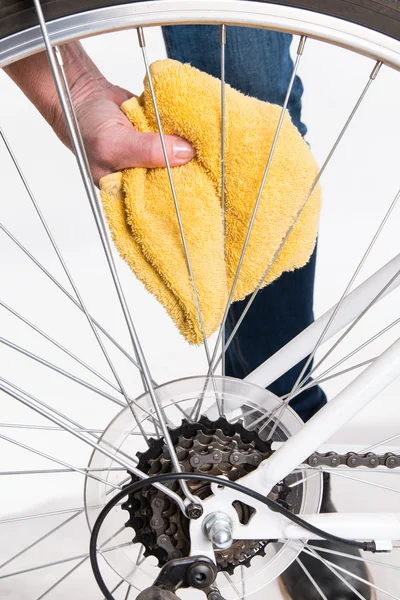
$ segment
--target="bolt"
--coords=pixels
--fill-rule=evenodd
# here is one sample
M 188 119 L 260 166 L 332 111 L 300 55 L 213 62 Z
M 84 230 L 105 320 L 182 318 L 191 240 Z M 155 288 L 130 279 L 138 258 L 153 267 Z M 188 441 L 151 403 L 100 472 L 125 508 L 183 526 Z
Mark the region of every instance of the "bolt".
M 208 600 L 221 600 L 221 597 L 219 593 L 215 591 L 212 592 L 208 594 Z
M 233 452 L 232 457 L 233 462 L 238 462 L 240 459 L 240 455 L 236 453 L 234 453 Z
M 349 460 L 350 464 L 352 465 L 356 465 L 357 463 L 357 458 L 355 457 L 351 457 Z
M 219 452 L 217 451 L 216 450 L 213 454 L 213 460 L 215 460 L 216 461 L 221 459 L 221 456 Z
M 155 508 L 156 507 L 160 507 L 163 506 L 163 502 L 164 503 L 162 499 L 161 498 L 157 498 L 153 500 Z
M 192 503 L 187 506 L 187 514 L 189 518 L 195 520 L 201 517 L 203 513 L 203 509 L 201 505 Z
M 191 458 L 190 463 L 193 465 L 191 466 L 196 466 L 200 464 L 200 458 L 195 456 Z
M 232 521 L 228 515 L 222 512 L 216 512 L 211 514 L 204 520 L 203 527 L 203 531 L 215 547 L 220 550 L 228 549 L 232 544 L 233 540 L 232 533 L 233 529 L 233 525 Z
M 396 466 L 396 464 L 397 462 L 395 457 L 389 457 L 386 461 L 387 466 L 392 467 Z
M 331 463 L 332 465 L 336 465 L 339 464 L 340 460 L 339 457 L 335 456 L 334 455 L 331 459 Z
M 253 463 L 257 464 L 258 463 L 260 459 L 259 455 L 254 455 L 253 458 Z
M 317 456 L 315 456 L 311 458 L 311 461 L 312 465 L 318 465 L 319 460 Z

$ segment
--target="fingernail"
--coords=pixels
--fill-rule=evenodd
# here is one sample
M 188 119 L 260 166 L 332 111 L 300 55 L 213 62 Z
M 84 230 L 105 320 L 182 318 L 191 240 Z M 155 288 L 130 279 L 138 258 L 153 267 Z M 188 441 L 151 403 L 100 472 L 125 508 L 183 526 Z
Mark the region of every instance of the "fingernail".
M 173 142 L 173 154 L 176 159 L 192 159 L 195 155 L 195 150 L 191 144 L 182 140 Z

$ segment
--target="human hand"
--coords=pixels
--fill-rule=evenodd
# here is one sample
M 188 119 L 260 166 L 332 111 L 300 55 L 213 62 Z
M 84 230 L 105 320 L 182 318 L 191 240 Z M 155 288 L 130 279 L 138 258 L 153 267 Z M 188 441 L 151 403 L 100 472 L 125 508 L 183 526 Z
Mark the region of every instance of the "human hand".
M 60 47 L 65 70 L 93 178 L 96 185 L 102 177 L 110 173 L 130 167 L 164 167 L 165 162 L 159 134 L 138 132 L 119 108 L 121 104 L 133 96 L 130 92 L 108 82 L 84 50 L 78 41 Z M 6 71 L 40 111 L 64 144 L 72 150 L 72 145 L 64 117 L 59 102 L 51 73 L 45 53 L 40 53 L 6 67 Z M 177 136 L 164 136 L 170 165 L 177 166 L 187 163 L 195 154 L 193 147 L 185 140 Z
M 79 123 L 94 181 L 97 185 L 100 178 L 110 173 L 130 167 L 165 167 L 165 161 L 159 134 L 138 132 L 119 108 L 122 103 L 134 95 L 126 90 L 110 84 L 105 80 L 85 87 L 84 94 L 75 94 L 73 98 L 77 116 Z M 195 154 L 193 147 L 185 140 L 177 136 L 164 136 L 171 167 L 182 165 L 192 159 Z M 71 148 L 71 144 L 62 114 L 59 123 L 53 125 L 60 138 Z

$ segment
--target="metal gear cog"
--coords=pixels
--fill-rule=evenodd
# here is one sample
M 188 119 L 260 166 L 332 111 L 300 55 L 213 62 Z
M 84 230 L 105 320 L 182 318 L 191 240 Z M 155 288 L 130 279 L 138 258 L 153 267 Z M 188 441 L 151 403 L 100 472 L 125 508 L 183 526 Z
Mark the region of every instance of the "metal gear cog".
M 266 458 L 271 454 L 271 443 L 261 440 L 255 431 L 249 431 L 239 422 L 232 424 L 222 417 L 214 422 L 203 416 L 196 424 L 183 420 L 181 426 L 169 432 L 184 472 L 198 472 L 213 475 L 223 475 L 234 481 L 254 470 Z M 146 556 L 156 556 L 160 567 L 173 558 L 188 556 L 190 549 L 189 521 L 182 513 L 176 504 L 160 491 L 153 487 L 131 495 L 121 507 L 130 514 L 126 526 L 134 529 L 135 535 L 132 542 L 144 544 Z M 216 550 L 215 554 L 218 570 L 232 574 L 236 566 L 241 565 L 249 567 L 251 559 L 257 555 L 264 555 L 268 540 L 235 540 L 228 550 Z M 172 464 L 168 450 L 162 439 L 151 439 L 149 448 L 146 452 L 137 454 L 139 460 L 138 468 L 148 475 L 152 475 L 172 472 Z M 192 493 L 203 499 L 211 495 L 210 485 L 205 482 L 188 482 L 188 487 Z M 287 506 L 287 497 L 290 491 L 283 481 L 271 493 L 270 497 Z M 251 507 L 236 501 L 235 506 L 240 521 L 245 524 L 249 521 L 254 511 Z M 177 481 L 168 486 L 179 494 L 183 494 Z M 132 474 L 132 481 L 137 479 Z

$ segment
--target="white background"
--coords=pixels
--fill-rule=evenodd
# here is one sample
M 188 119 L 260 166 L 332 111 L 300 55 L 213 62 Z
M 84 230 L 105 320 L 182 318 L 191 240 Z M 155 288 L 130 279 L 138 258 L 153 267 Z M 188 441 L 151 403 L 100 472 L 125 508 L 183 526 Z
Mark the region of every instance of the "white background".
M 321 220 L 315 303 L 317 317 L 337 301 L 398 188 L 400 123 L 398 118 L 399 76 L 387 68 L 383 68 L 323 178 L 324 204 Z M 0 100 L 1 122 L 31 187 L 49 223 L 90 311 L 129 349 L 129 341 L 112 289 L 88 206 L 72 155 L 62 147 L 48 126 L 4 74 L 0 73 L 1 95 Z M 305 86 L 303 117 L 309 129 L 308 140 L 321 165 L 369 77 L 373 61 L 309 40 L 299 69 Z M 8 304 L 108 376 L 107 368 L 83 316 L 67 302 L 4 235 L 0 233 L 1 271 L 0 300 Z M 187 347 L 154 299 L 148 296 L 124 264 L 117 260 L 130 305 L 154 378 L 159 382 L 204 372 L 203 350 Z M 0 345 L 1 374 L 88 427 L 103 428 L 115 414 L 116 406 Z M 81 475 L 52 476 L 0 478 L 1 518 L 81 505 Z M 1 183 L 0 219 L 65 286 L 68 285 L 4 148 L 0 147 Z M 109 80 L 140 94 L 144 71 L 134 32 L 127 32 L 87 40 L 85 46 Z M 367 444 L 399 432 L 399 384 L 393 384 L 351 423 L 341 438 Z M 98 381 L 0 307 L 0 334 L 98 385 Z M 83 468 L 90 453 L 66 433 L 0 429 L 0 433 L 17 439 Z M 57 537 L 56 547 L 43 543 L 9 565 L 5 571 L 17 570 L 85 552 L 87 535 L 83 519 L 78 526 L 68 529 L 68 535 Z M 29 576 L 0 580 L 0 596 L 14 600 L 34 599 L 76 563 L 44 570 L 32 582 Z M 398 317 L 398 297 L 396 293 L 380 304 L 334 356 L 339 358 Z M 57 520 L 35 521 L 20 526 L 0 525 L 4 560 L 57 524 Z M 345 483 L 335 480 L 335 498 L 339 506 L 347 509 L 376 510 L 381 498 L 370 486 Z M 398 252 L 399 208 L 380 238 L 357 282 L 361 281 Z M 52 467 L 50 463 L 0 439 L 0 470 Z M 54 591 L 48 598 L 100 598 L 89 573 L 81 569 Z M 12 399 L 2 396 L 1 423 L 47 424 Z M 127 362 L 112 352 L 132 396 L 140 392 L 140 379 Z M 396 328 L 354 359 L 353 363 L 376 355 L 397 336 Z M 165 56 L 159 29 L 147 33 L 150 61 Z M 374 577 L 392 593 L 400 592 L 400 579 L 396 572 L 381 570 Z M 345 384 L 343 377 L 326 388 L 331 395 Z M 397 496 L 394 492 L 388 501 L 395 509 Z M 390 477 L 390 485 L 399 487 L 395 477 Z

